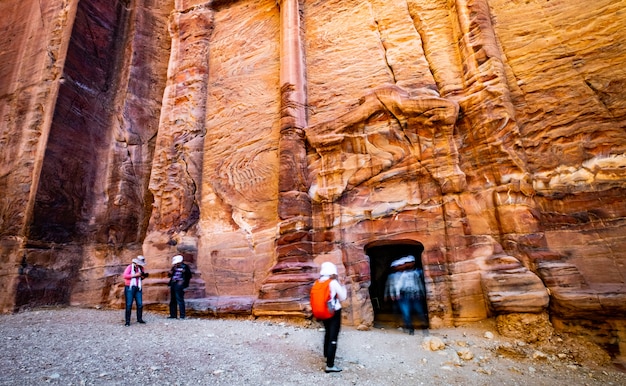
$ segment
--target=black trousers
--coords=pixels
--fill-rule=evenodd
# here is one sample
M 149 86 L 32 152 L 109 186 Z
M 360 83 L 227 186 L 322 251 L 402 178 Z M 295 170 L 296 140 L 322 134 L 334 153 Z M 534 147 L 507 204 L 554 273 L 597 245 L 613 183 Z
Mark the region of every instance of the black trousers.
M 184 287 L 180 284 L 172 283 L 170 289 L 170 302 L 169 309 L 171 318 L 178 318 L 178 312 L 180 312 L 180 318 L 184 319 L 186 315 L 184 295 Z
M 341 326 L 341 310 L 337 310 L 334 315 L 330 318 L 322 321 L 325 327 L 324 344 L 324 356 L 326 359 L 326 365 L 333 368 L 335 359 L 337 347 L 337 341 Z

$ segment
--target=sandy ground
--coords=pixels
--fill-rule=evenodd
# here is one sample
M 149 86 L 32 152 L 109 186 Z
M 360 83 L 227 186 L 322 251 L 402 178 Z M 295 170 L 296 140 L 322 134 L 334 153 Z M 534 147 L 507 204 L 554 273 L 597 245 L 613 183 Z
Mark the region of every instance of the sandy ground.
M 336 364 L 344 370 L 339 373 L 324 374 L 321 326 L 316 322 L 298 323 L 266 319 L 204 319 L 170 320 L 163 314 L 146 312 L 146 325 L 133 323 L 130 327 L 123 327 L 123 311 L 74 308 L 52 308 L 33 310 L 11 315 L 0 315 L 0 334 L 2 353 L 0 360 L 0 385 L 28 385 L 51 384 L 74 385 L 292 385 L 310 384 L 367 385 L 626 385 L 626 374 L 611 366 L 610 360 L 585 341 L 557 335 L 549 345 L 535 346 L 504 338 L 496 333 L 491 321 L 454 328 L 422 331 L 410 336 L 395 328 L 375 328 L 364 332 L 345 325 L 340 333 Z

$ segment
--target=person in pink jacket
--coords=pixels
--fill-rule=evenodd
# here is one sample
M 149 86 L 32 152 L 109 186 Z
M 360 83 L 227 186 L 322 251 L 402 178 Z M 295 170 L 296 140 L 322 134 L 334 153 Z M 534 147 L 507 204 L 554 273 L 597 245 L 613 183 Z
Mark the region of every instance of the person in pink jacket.
M 149 275 L 144 272 L 145 260 L 144 256 L 139 255 L 137 258 L 133 259 L 131 264 L 127 266 L 123 274 L 125 282 L 125 287 L 124 291 L 125 297 L 125 326 L 130 326 L 131 313 L 133 301 L 136 301 L 137 322 L 141 324 L 145 323 L 142 317 L 142 310 L 143 306 L 142 297 L 142 280 Z

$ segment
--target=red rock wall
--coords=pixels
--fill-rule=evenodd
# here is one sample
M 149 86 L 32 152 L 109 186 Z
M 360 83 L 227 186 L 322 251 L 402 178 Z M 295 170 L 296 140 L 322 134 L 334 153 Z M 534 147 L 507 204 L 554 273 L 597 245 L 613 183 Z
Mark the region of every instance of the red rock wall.
M 431 326 L 446 325 L 498 315 L 549 312 L 564 327 L 594 318 L 623 335 L 625 235 L 625 59 L 623 2 L 519 1 L 479 0 L 385 2 L 381 1 L 169 1 L 125 7 L 120 4 L 85 0 L 65 8 L 51 0 L 41 7 L 35 2 L 3 2 L 9 39 L 0 44 L 0 87 L 3 151 L 0 165 L 2 266 L 3 310 L 48 303 L 120 305 L 120 271 L 137 252 L 146 255 L 151 273 L 145 302 L 160 305 L 168 299 L 165 275 L 172 255 L 182 253 L 196 270 L 190 298 L 195 307 L 217 313 L 241 312 L 259 315 L 308 315 L 307 292 L 321 261 L 334 260 L 351 291 L 345 314 L 348 323 L 370 325 L 376 315 L 370 292 L 388 258 L 380 250 L 406 244 L 417 250 L 425 272 Z
M 576 3 L 563 1 L 510 3 L 506 1 L 490 1 L 496 34 L 507 65 L 507 77 L 520 129 L 521 143 L 536 192 L 536 208 L 549 251 L 560 257 L 548 257 L 538 264 L 540 276 L 551 292 L 551 307 L 554 323 L 558 319 L 595 319 L 601 335 L 606 334 L 618 340 L 621 323 L 625 271 L 624 260 L 624 215 L 625 211 L 623 167 L 625 139 L 624 54 L 622 43 L 625 33 L 621 26 L 626 19 L 622 12 L 624 2 L 602 1 L 585 4 L 582 8 Z M 557 323 L 560 328 L 567 328 L 568 323 Z
M 117 284 L 124 263 L 140 251 L 150 215 L 152 199 L 147 188 L 167 62 L 160 59 L 162 52 L 169 50 L 169 36 L 163 33 L 171 4 L 147 10 L 140 5 L 133 9 L 125 8 L 122 3 L 87 1 L 68 3 L 50 2 L 3 2 L 8 17 L 2 20 L 15 38 L 3 42 L 2 52 L 7 54 L 2 75 L 3 137 L 19 140 L 11 148 L 14 153 L 3 152 L 5 173 L 2 178 L 4 203 L 2 233 L 4 281 L 9 295 L 2 305 L 4 310 L 43 304 L 67 303 L 108 304 Z M 147 39 L 155 43 L 141 47 Z
M 4 312 L 13 310 L 16 300 L 16 289 L 26 280 L 18 276 L 25 254 L 23 249 L 27 239 L 27 230 L 32 219 L 34 201 L 51 124 L 66 51 L 76 8 L 76 4 L 55 2 L 41 4 L 37 2 L 12 2 L 2 2 L 0 9 L 3 15 L 1 24 L 6 38 L 2 40 L 0 52 L 0 135 L 2 147 L 0 154 L 0 214 L 0 245 L 1 253 L 0 278 L 1 307 Z M 62 293 L 59 298 L 67 299 L 67 293 Z

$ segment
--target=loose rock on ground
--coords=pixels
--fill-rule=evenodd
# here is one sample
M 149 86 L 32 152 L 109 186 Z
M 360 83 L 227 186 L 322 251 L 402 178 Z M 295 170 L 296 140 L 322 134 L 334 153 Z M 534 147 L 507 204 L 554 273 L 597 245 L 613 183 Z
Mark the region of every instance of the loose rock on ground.
M 32 310 L 11 315 L 0 315 L 0 337 L 4 354 L 0 357 L 0 385 L 62 384 L 67 385 L 298 385 L 304 384 L 372 385 L 626 385 L 626 374 L 611 365 L 610 359 L 589 342 L 566 336 L 555 336 L 553 341 L 534 346 L 498 335 L 491 320 L 460 327 L 423 331 L 411 336 L 395 328 L 374 328 L 364 332 L 345 325 L 340 333 L 336 363 L 344 371 L 327 375 L 323 370 L 322 341 L 323 331 L 317 322 L 293 322 L 276 319 L 229 318 L 223 319 L 192 318 L 185 320 L 170 320 L 163 314 L 147 312 L 145 326 L 133 322 L 130 327 L 123 327 L 123 311 L 76 308 L 51 308 Z

